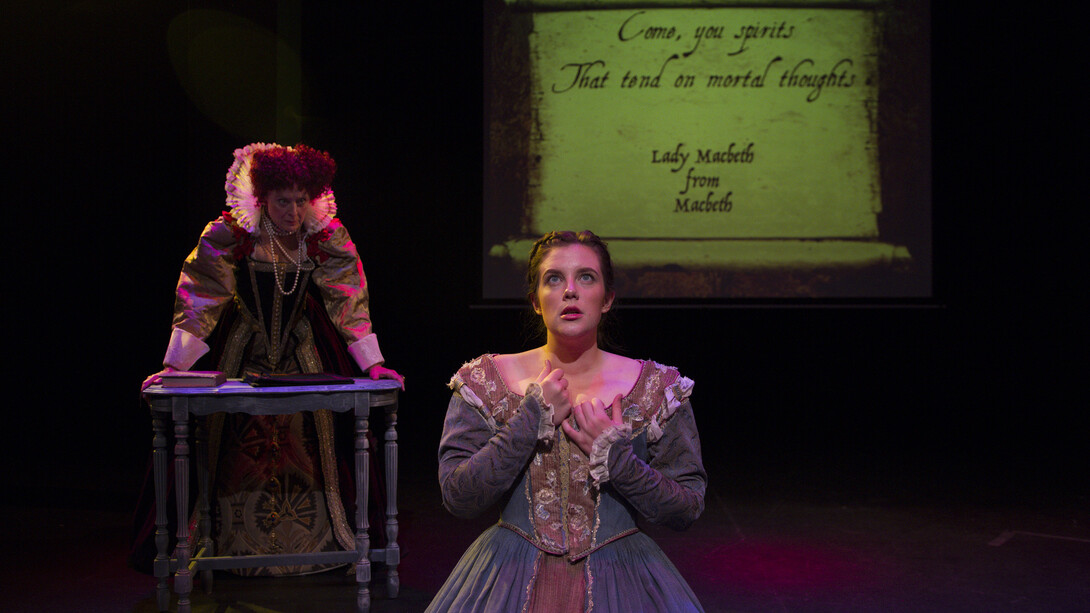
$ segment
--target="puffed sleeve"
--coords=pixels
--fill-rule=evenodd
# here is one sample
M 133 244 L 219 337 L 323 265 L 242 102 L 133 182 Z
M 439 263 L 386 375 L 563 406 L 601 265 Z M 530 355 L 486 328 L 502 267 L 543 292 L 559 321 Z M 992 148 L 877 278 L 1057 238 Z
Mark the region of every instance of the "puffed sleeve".
M 318 257 L 314 258 L 318 264 L 311 278 L 319 290 L 328 314 L 347 344 L 349 352 L 364 372 L 373 365 L 384 363 L 377 339 L 373 332 L 369 312 L 369 297 L 367 283 L 357 249 L 344 226 L 335 219 L 328 227 L 329 237 L 317 243 Z
M 456 389 L 448 406 L 439 451 L 439 479 L 444 506 L 455 516 L 466 518 L 475 517 L 491 507 L 515 484 L 533 454 L 538 438 L 539 425 L 542 418 L 542 407 L 532 394 L 525 397 L 515 415 L 505 423 L 499 424 L 486 418 L 487 413 L 469 387 L 461 387 Z
M 235 259 L 233 251 L 239 241 L 223 219 L 219 218 L 205 226 L 197 245 L 183 263 L 176 291 L 172 334 L 163 363 L 186 370 L 210 349 L 205 341 L 212 332 L 224 310 L 233 299 L 235 292 Z
M 608 478 L 613 487 L 629 501 L 650 522 L 679 530 L 687 528 L 703 512 L 707 475 L 702 463 L 699 436 L 691 405 L 687 398 L 670 397 L 670 405 L 664 413 L 669 416 L 656 421 L 648 439 L 649 458 L 647 463 L 634 453 L 630 438 L 622 436 L 613 442 L 608 451 Z

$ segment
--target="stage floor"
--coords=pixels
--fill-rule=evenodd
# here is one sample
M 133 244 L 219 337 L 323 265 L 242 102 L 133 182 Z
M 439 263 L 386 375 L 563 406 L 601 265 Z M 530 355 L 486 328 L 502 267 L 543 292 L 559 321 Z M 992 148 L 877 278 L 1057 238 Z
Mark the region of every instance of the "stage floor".
M 737 495 L 724 480 L 712 481 L 703 517 L 687 532 L 647 529 L 682 571 L 708 612 L 1036 612 L 1090 611 L 1090 502 L 1084 498 L 1028 500 L 1015 505 L 957 501 L 913 503 L 857 495 L 838 500 L 815 500 L 777 488 Z M 107 496 L 85 496 L 78 504 L 61 496 L 37 495 L 0 506 L 5 519 L 0 537 L 1 610 L 5 612 L 154 612 L 154 578 L 129 569 L 126 560 L 131 508 Z M 373 611 L 379 613 L 422 611 L 470 541 L 495 519 L 457 520 L 442 509 L 433 475 L 417 474 L 402 479 L 400 497 L 401 593 L 397 599 L 387 599 L 381 579 L 373 585 Z M 217 572 L 213 594 L 194 588 L 193 611 L 202 613 L 352 611 L 355 603 L 354 578 L 340 570 L 314 576 L 276 579 L 248 579 Z

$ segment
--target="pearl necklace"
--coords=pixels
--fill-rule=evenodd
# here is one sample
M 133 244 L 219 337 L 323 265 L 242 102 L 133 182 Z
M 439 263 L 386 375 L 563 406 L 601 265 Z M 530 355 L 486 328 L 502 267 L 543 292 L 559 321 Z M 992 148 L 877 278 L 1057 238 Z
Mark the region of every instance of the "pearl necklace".
M 301 267 L 304 256 L 304 240 L 302 232 L 297 232 L 299 242 L 297 254 L 294 260 L 281 244 L 273 236 L 289 236 L 293 232 L 279 232 L 267 217 L 263 216 L 262 220 L 273 246 L 271 250 L 274 268 L 274 284 L 278 292 L 285 296 L 292 295 L 298 286 L 301 275 Z M 287 267 L 288 262 L 296 264 L 296 272 L 293 284 L 290 290 L 285 291 L 282 287 L 286 283 Z M 282 251 L 286 260 L 284 275 L 285 280 L 281 281 L 279 272 L 277 250 Z

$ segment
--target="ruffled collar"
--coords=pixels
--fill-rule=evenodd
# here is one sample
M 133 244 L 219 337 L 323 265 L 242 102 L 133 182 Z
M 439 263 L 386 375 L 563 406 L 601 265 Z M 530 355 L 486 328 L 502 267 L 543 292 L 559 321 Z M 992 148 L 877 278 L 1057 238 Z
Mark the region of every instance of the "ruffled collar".
M 276 144 L 254 143 L 234 151 L 234 161 L 227 173 L 225 186 L 227 207 L 235 223 L 248 233 L 258 237 L 261 233 L 260 225 L 262 210 L 253 192 L 253 186 L 250 176 L 254 153 L 281 147 Z M 306 235 L 312 235 L 326 229 L 336 216 L 337 207 L 332 189 L 328 189 L 317 197 L 312 199 L 303 224 Z

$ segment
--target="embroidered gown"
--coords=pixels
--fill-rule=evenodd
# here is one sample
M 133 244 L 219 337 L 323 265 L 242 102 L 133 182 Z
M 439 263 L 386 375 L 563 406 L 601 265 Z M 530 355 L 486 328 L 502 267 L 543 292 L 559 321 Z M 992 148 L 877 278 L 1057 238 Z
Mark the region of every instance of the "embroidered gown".
M 662 550 L 636 527 L 636 516 L 677 529 L 687 528 L 702 512 L 706 480 L 695 422 L 688 399 L 693 383 L 672 368 L 644 360 L 636 383 L 622 402 L 624 425 L 610 428 L 597 439 L 590 458 L 551 423 L 551 411 L 542 400 L 540 387 L 531 383 L 524 398 L 507 388 L 490 354 L 465 364 L 449 382 L 454 393 L 448 407 L 439 453 L 439 477 L 445 507 L 459 517 L 474 517 L 498 503 L 502 506 L 501 519 L 470 546 L 432 602 L 427 611 L 484 612 L 600 611 L 604 612 L 703 611 L 696 597 Z
M 252 259 L 253 238 L 227 214 L 207 225 L 197 246 L 184 263 L 177 289 L 174 323 L 168 355 L 169 363 L 188 368 L 193 345 L 204 345 L 216 361 L 215 368 L 234 378 L 249 372 L 304 373 L 344 370 L 323 362 L 315 326 L 330 325 L 339 337 L 331 340 L 362 363 L 383 361 L 369 320 L 367 286 L 354 244 L 342 224 L 334 218 L 325 229 L 307 237 L 306 254 L 297 288 L 287 297 L 276 290 L 274 283 L 289 289 L 294 278 L 294 264 L 275 277 L 272 264 Z M 334 416 L 328 411 L 280 416 L 213 415 L 209 421 L 210 474 L 213 478 L 216 555 L 242 555 L 355 549 L 354 532 L 341 495 L 334 437 Z M 244 569 L 241 574 L 301 574 L 323 570 L 329 565 Z

